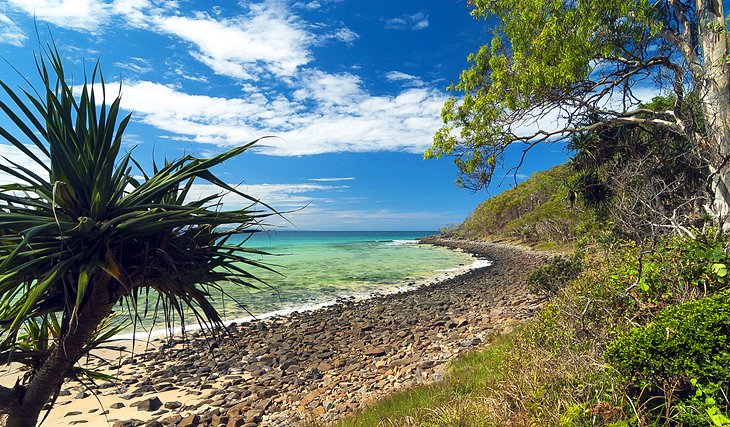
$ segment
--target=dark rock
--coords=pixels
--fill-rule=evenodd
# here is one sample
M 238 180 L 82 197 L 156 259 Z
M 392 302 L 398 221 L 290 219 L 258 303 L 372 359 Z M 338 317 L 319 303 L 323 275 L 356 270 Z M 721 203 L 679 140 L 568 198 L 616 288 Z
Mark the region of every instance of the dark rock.
M 177 427 L 196 427 L 199 425 L 200 421 L 200 416 L 196 414 L 192 414 L 182 419 L 177 425 Z
M 136 419 L 130 419 L 128 420 L 120 420 L 115 422 L 112 427 L 136 427 L 140 426 L 144 424 L 144 421 Z
M 263 410 L 259 409 L 254 409 L 247 412 L 246 411 L 245 418 L 245 422 L 248 423 L 257 423 L 261 422 L 263 414 Z
M 230 418 L 226 424 L 226 427 L 240 427 L 246 425 L 246 421 L 243 418 L 239 417 L 232 417 L 234 418 Z M 256 422 L 252 424 L 256 425 L 258 423 Z
M 323 378 L 323 374 L 316 368 L 312 368 L 305 376 L 305 378 L 311 380 L 315 380 Z
M 168 426 L 176 425 L 183 419 L 181 415 L 177 414 L 163 418 L 161 421 L 163 425 Z
M 136 406 L 138 411 L 148 411 L 150 412 L 158 410 L 163 405 L 161 400 L 157 396 L 151 397 L 134 403 L 129 406 Z
M 267 398 L 275 396 L 278 394 L 277 390 L 273 389 L 266 389 L 260 394 L 260 398 L 264 399 Z
M 164 407 L 168 409 L 177 409 L 181 407 L 182 407 L 182 403 L 181 403 L 177 401 L 169 401 L 164 404 Z

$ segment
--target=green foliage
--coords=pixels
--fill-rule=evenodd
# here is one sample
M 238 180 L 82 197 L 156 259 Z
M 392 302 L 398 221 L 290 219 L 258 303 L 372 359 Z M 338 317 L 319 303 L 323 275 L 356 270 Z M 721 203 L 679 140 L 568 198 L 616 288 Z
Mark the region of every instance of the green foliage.
M 728 418 L 727 391 L 722 389 L 718 384 L 711 384 L 702 385 L 694 379 L 690 382 L 695 389 L 695 393 L 675 404 L 674 408 L 676 422 L 684 426 L 702 426 L 725 427 L 730 426 L 730 418 Z
M 11 347 L 7 348 L 0 352 L 0 358 L 9 358 L 30 367 L 27 376 L 42 367 L 42 360 L 37 355 L 50 353 L 59 343 L 62 336 L 61 324 L 56 313 L 52 313 L 47 315 L 35 317 L 27 320 L 19 332 L 16 340 Z M 114 336 L 119 334 L 127 327 L 129 323 L 116 321 L 112 318 L 108 318 L 99 324 L 84 346 L 83 352 L 88 354 L 93 349 L 117 349 L 121 348 L 111 344 Z M 111 378 L 105 374 L 81 367 L 75 367 L 67 374 L 71 378 L 83 383 L 84 378 L 95 380 Z
M 713 418 L 715 422 L 721 422 L 728 409 L 727 398 L 719 391 L 730 386 L 730 291 L 726 290 L 705 298 L 669 307 L 663 310 L 649 324 L 634 329 L 620 336 L 607 346 L 604 357 L 631 385 L 634 396 L 649 402 L 649 411 L 661 416 L 669 406 L 684 425 L 707 425 L 707 417 Z
M 88 81 L 76 88 L 67 84 L 60 53 L 51 44 L 36 61 L 42 84 L 30 90 L 17 91 L 0 82 L 6 98 L 0 104 L 8 123 L 0 128 L 0 136 L 23 153 L 42 174 L 10 161 L 0 165 L 0 171 L 13 176 L 17 182 L 0 186 L 0 325 L 0 353 L 5 361 L 25 363 L 28 373 L 14 390 L 23 394 L 23 386 L 31 386 L 37 374 L 61 378 L 73 374 L 64 358 L 71 358 L 71 365 L 85 352 L 110 335 L 100 331 L 114 304 L 123 300 L 135 319 L 149 310 L 159 313 L 169 328 L 176 319 L 184 326 L 187 308 L 203 326 L 221 325 L 221 317 L 211 303 L 212 296 L 226 294 L 220 283 L 254 287 L 258 281 L 249 268 L 267 268 L 250 255 L 261 253 L 227 241 L 235 234 L 259 231 L 261 221 L 273 213 L 268 207 L 217 178 L 209 169 L 252 148 L 253 142 L 210 158 L 198 158 L 188 155 L 154 166 L 149 176 L 129 154 L 121 154 L 123 134 L 131 116 L 120 117 L 120 95 L 110 102 L 101 72 L 95 67 Z M 222 210 L 220 202 L 222 192 L 233 193 L 250 201 L 250 205 L 236 210 Z M 196 199 L 188 196 L 196 179 L 206 181 L 221 192 Z M 62 382 L 44 379 L 48 394 Z M 63 361 L 64 365 L 44 369 L 48 360 Z M 31 149 L 20 140 L 29 140 Z M 67 337 L 85 332 L 72 340 Z M 50 357 L 62 351 L 63 357 Z
M 461 73 L 459 82 L 449 88 L 460 93 L 461 99 L 452 98 L 443 106 L 442 115 L 444 126 L 434 135 L 434 143 L 425 153 L 426 158 L 456 155 L 455 162 L 462 174 L 459 183 L 468 187 L 480 188 L 488 183 L 506 147 L 516 140 L 530 141 L 530 135 L 521 136 L 516 130 L 528 114 L 543 115 L 569 98 L 573 102 L 585 96 L 587 104 L 597 104 L 600 99 L 592 91 L 595 83 L 589 77 L 594 70 L 614 70 L 613 58 L 626 56 L 626 49 L 632 49 L 631 54 L 641 55 L 663 24 L 661 16 L 649 0 L 612 0 L 600 2 L 587 1 L 573 2 L 549 0 L 475 0 L 472 15 L 495 22 L 491 41 L 469 56 L 470 68 Z M 537 134 L 539 140 L 545 140 L 551 135 Z M 579 119 L 580 114 L 574 114 L 572 120 Z
M 724 426 L 728 415 L 728 373 L 730 369 L 730 290 L 721 282 L 723 271 L 719 264 L 728 265 L 724 235 L 709 228 L 692 239 L 686 237 L 662 238 L 655 247 L 614 239 L 585 248 L 581 273 L 564 284 L 536 316 L 507 337 L 508 345 L 496 344 L 457 362 L 446 382 L 402 393 L 378 403 L 359 417 L 343 425 L 387 425 L 500 426 L 511 425 L 624 427 L 642 425 Z M 607 363 L 605 357 L 613 351 L 618 353 L 624 366 L 618 370 Z M 564 258 L 554 262 L 556 272 L 572 269 Z M 643 291 L 635 284 L 641 279 L 650 286 Z M 550 278 L 543 267 L 539 277 Z M 433 390 L 452 390 L 450 396 Z
M 605 358 L 623 375 L 641 387 L 648 385 L 662 386 L 679 380 L 685 387 L 689 385 L 691 379 L 696 379 L 703 383 L 720 383 L 730 381 L 730 291 L 723 291 L 708 297 L 665 308 L 646 326 L 636 328 L 614 340 L 606 349 Z
M 645 298 L 655 301 L 660 300 L 679 302 L 692 297 L 724 289 L 728 287 L 727 268 L 730 263 L 730 257 L 727 252 L 727 244 L 724 234 L 709 232 L 700 235 L 694 239 L 686 237 L 673 237 L 662 240 L 656 249 L 643 259 L 641 263 L 637 262 L 626 263 L 626 270 L 620 274 L 635 276 L 637 286 Z
M 573 280 L 580 274 L 584 267 L 583 262 L 583 256 L 582 252 L 576 251 L 570 256 L 555 256 L 546 264 L 533 270 L 529 275 L 526 282 L 533 292 L 554 295 L 568 283 Z
M 565 196 L 567 191 L 565 185 L 572 173 L 569 165 L 559 165 L 547 171 L 539 172 L 512 188 L 487 200 L 477 207 L 458 229 L 456 234 L 461 237 L 469 238 L 502 237 L 518 239 L 528 243 L 547 242 L 562 244 L 573 240 L 588 228 L 593 227 L 592 214 L 577 205 L 572 206 Z
M 446 236 L 451 236 L 455 235 L 458 231 L 460 224 L 456 223 L 450 223 L 444 226 L 438 228 L 439 233 Z
M 699 155 L 688 138 L 660 126 L 644 124 L 606 127 L 573 135 L 569 142 L 569 147 L 574 153 L 570 163 L 576 172 L 568 181 L 573 194 L 596 212 L 600 219 L 610 224 L 617 233 L 639 241 L 648 236 L 672 233 L 675 228 L 662 226 L 677 224 L 700 224 L 706 193 L 707 164 Z M 642 104 L 642 108 L 654 111 L 672 110 L 675 103 L 674 97 L 655 97 L 650 103 Z M 701 128 L 702 119 L 698 100 L 693 95 L 689 113 Z M 601 121 L 597 116 L 592 123 Z
M 487 187 L 498 167 L 506 163 L 520 168 L 527 153 L 535 146 L 586 133 L 593 135 L 614 129 L 648 132 L 659 145 L 666 141 L 683 140 L 688 157 L 701 157 L 716 170 L 724 170 L 724 159 L 716 154 L 716 141 L 727 141 L 728 125 L 726 120 L 717 120 L 718 110 L 726 110 L 728 68 L 719 59 L 728 57 L 727 29 L 722 3 L 703 0 L 692 2 L 645 0 L 568 1 L 564 0 L 474 0 L 472 14 L 487 21 L 493 32 L 478 51 L 468 56 L 469 67 L 461 73 L 458 82 L 448 88 L 456 93 L 444 105 L 441 113 L 443 125 L 434 135 L 432 146 L 423 154 L 425 158 L 453 157 L 460 174 L 457 184 L 474 189 Z M 677 216 L 700 216 L 704 207 L 701 201 L 689 201 L 705 194 L 704 182 L 718 195 L 723 190 L 709 168 L 694 166 L 676 175 L 654 173 L 653 169 L 672 168 L 679 163 L 666 156 L 658 158 L 643 152 L 640 163 L 610 164 L 609 169 L 619 168 L 621 174 L 601 173 L 581 175 L 575 183 L 591 202 L 611 199 L 617 218 L 613 225 L 636 240 L 682 221 Z M 648 81 L 669 95 L 665 101 L 641 104 L 636 90 Z M 710 207 L 716 213 L 727 209 L 727 202 L 718 197 Z M 516 159 L 506 160 L 506 154 L 517 151 Z M 694 171 L 702 172 L 699 180 L 693 178 Z M 618 194 L 610 192 L 615 188 L 626 190 Z M 615 181 L 606 189 L 607 177 Z M 655 213 L 650 219 L 642 211 Z

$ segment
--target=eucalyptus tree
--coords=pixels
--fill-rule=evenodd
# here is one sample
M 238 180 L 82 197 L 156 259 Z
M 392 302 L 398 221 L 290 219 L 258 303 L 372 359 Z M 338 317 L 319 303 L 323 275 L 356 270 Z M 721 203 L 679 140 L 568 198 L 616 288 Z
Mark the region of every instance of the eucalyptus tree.
M 436 132 L 433 144 L 426 152 L 425 157 L 454 156 L 461 175 L 458 182 L 466 187 L 481 188 L 488 184 L 507 147 L 516 143 L 522 150 L 522 158 L 535 145 L 606 127 L 651 125 L 688 139 L 709 166 L 707 181 L 712 197 L 708 207 L 719 220 L 730 214 L 730 80 L 726 20 L 721 0 L 474 0 L 472 15 L 492 23 L 494 30 L 490 41 L 469 57 L 471 66 L 461 73 L 459 82 L 449 88 L 462 94 L 448 100 L 442 109 L 443 127 Z M 659 110 L 643 108 L 641 103 L 660 91 L 674 100 L 670 108 Z M 693 107 L 698 101 L 701 108 L 700 121 Z
M 140 296 L 144 293 L 165 316 L 184 321 L 187 312 L 207 327 L 221 326 L 222 319 L 210 300 L 213 295 L 227 292 L 221 282 L 242 286 L 255 286 L 257 281 L 251 270 L 266 267 L 259 262 L 258 252 L 230 242 L 230 236 L 258 231 L 261 220 L 274 213 L 268 206 L 219 180 L 209 169 L 250 149 L 255 141 L 210 158 L 196 158 L 189 155 L 167 162 L 147 176 L 129 153 L 122 154 L 123 134 L 131 116 L 120 115 L 120 93 L 107 103 L 108 93 L 98 66 L 82 86 L 68 85 L 59 52 L 51 44 L 37 57 L 36 64 L 42 83 L 23 91 L 0 81 L 4 94 L 0 107 L 10 125 L 0 128 L 0 136 L 26 156 L 22 163 L 5 158 L 0 168 L 13 182 L 0 185 L 0 357 L 3 363 L 21 364 L 24 373 L 13 387 L 0 386 L 0 411 L 8 426 L 35 426 L 44 405 L 54 402 L 65 379 L 94 374 L 75 366 L 82 356 L 111 334 L 103 329 L 113 311 L 124 301 L 132 310 L 139 309 Z M 188 198 L 197 178 L 220 189 L 220 193 L 196 199 Z M 222 193 L 233 193 L 251 202 L 242 209 L 224 210 L 220 204 Z

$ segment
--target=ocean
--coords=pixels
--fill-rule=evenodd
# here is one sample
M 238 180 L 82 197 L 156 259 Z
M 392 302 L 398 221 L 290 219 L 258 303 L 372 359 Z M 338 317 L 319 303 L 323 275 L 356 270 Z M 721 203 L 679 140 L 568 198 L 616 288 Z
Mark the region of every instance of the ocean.
M 218 296 L 214 298 L 216 308 L 229 321 L 280 314 L 319 307 L 334 303 L 338 299 L 351 297 L 362 298 L 379 293 L 390 293 L 407 288 L 420 280 L 470 265 L 474 260 L 467 254 L 453 251 L 445 248 L 418 244 L 417 239 L 437 233 L 433 231 L 393 231 L 385 232 L 363 231 L 352 232 L 340 231 L 278 231 L 256 234 L 247 241 L 246 245 L 275 255 L 254 258 L 265 263 L 281 274 L 275 274 L 258 268 L 249 271 L 267 283 L 257 289 L 245 288 L 233 285 L 225 287 L 228 297 Z M 137 328 L 148 330 L 164 329 L 164 324 L 158 319 L 153 326 L 148 315 Z

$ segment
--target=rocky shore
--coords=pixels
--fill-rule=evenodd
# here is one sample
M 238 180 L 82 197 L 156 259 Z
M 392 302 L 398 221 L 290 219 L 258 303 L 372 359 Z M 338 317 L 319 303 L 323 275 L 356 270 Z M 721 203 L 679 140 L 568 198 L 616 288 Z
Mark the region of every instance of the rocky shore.
M 515 324 L 533 315 L 541 306 L 541 299 L 529 293 L 524 280 L 531 270 L 545 261 L 548 255 L 513 246 L 494 243 L 479 243 L 431 238 L 423 242 L 462 249 L 493 262 L 491 266 L 472 270 L 451 279 L 426 285 L 414 290 L 357 301 L 347 300 L 326 308 L 230 326 L 229 334 L 220 341 L 214 341 L 194 332 L 185 343 L 164 343 L 156 349 L 104 368 L 104 372 L 116 376 L 116 381 L 98 383 L 89 391 L 74 383 L 67 384 L 47 421 L 48 425 L 179 426 L 288 426 L 306 422 L 327 422 L 352 414 L 369 403 L 394 391 L 441 379 L 448 361 L 488 340 L 490 335 L 511 329 Z

